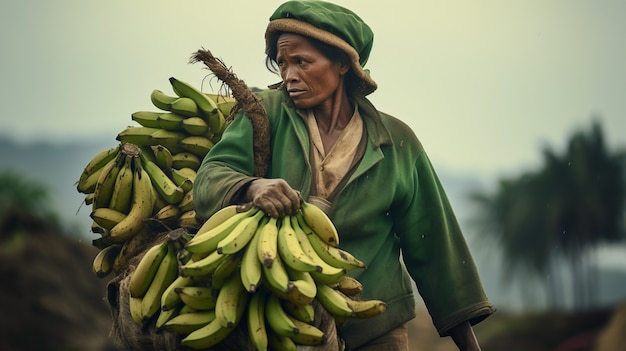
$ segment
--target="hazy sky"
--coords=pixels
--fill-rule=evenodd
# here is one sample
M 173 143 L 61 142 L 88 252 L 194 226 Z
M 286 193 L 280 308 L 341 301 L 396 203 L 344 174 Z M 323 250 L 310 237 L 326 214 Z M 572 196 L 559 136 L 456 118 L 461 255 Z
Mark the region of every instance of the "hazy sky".
M 626 1 L 526 0 L 420 1 L 398 1 L 336 0 L 361 15 L 375 33 L 374 49 L 367 65 L 380 88 L 370 97 L 377 107 L 407 122 L 421 139 L 435 164 L 451 169 L 487 172 L 507 172 L 538 164 L 542 145 L 551 145 L 559 151 L 572 130 L 589 127 L 593 116 L 601 120 L 611 147 L 626 145 L 626 122 Z M 129 115 L 137 110 L 155 110 L 148 97 L 153 88 L 171 92 L 168 77 L 173 76 L 200 85 L 207 72 L 201 64 L 187 64 L 191 53 L 203 47 L 211 50 L 251 86 L 265 86 L 279 79 L 265 70 L 263 34 L 270 14 L 282 1 L 235 0 L 225 1 L 190 0 L 166 1 L 3 0 L 0 4 L 0 71 L 1 135 L 10 135 L 21 140 L 89 138 L 112 139 L 126 126 L 134 124 Z

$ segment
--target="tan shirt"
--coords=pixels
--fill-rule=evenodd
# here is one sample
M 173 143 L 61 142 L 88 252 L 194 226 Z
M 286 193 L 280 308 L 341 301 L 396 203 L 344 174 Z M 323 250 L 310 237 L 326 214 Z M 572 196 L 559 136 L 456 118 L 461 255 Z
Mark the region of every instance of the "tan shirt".
M 312 145 L 311 154 L 311 166 L 314 173 L 313 179 L 316 180 L 315 189 L 316 196 L 325 199 L 330 195 L 350 169 L 358 149 L 363 130 L 363 121 L 360 115 L 357 107 L 355 107 L 355 111 L 350 121 L 328 153 L 325 153 L 323 144 L 314 114 L 311 110 L 302 111 L 298 111 L 300 115 L 304 120 L 308 128 Z

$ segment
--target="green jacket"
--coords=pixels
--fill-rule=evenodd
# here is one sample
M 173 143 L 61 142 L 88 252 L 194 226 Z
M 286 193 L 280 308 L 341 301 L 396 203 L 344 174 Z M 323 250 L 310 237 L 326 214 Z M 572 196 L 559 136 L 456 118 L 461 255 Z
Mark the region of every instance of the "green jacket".
M 363 157 L 343 189 L 334 199 L 329 215 L 337 228 L 340 238 L 340 247 L 365 262 L 367 269 L 350 271 L 364 286 L 363 299 L 383 299 L 387 304 L 387 310 L 381 315 L 372 319 L 351 321 L 338 328 L 348 349 L 356 347 L 415 317 L 415 301 L 411 281 L 414 280 L 439 333 L 444 336 L 454 325 L 467 320 L 476 323 L 492 313 L 493 309 L 485 296 L 478 274 L 460 228 L 443 189 L 421 144 L 409 127 L 397 119 L 377 111 L 367 99 L 358 97 L 357 102 L 366 127 L 368 143 Z M 197 213 L 205 219 L 222 207 L 230 204 L 238 189 L 252 179 L 253 169 L 252 126 L 248 119 L 239 115 L 224 133 L 223 137 L 207 155 L 198 173 L 194 187 L 194 202 Z M 267 113 L 271 129 L 271 165 L 267 178 L 283 178 L 307 200 L 312 183 L 309 159 L 310 144 L 306 126 L 283 90 L 266 90 L 258 94 Z

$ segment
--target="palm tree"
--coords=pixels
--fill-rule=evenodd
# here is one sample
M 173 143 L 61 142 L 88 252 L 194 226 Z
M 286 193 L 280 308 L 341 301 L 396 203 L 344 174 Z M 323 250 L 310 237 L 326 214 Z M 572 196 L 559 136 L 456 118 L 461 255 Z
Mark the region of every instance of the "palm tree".
M 478 205 L 479 213 L 475 220 L 480 230 L 491 238 L 495 237 L 502 248 L 505 256 L 505 275 L 510 277 L 519 272 L 546 279 L 551 306 L 557 306 L 563 299 L 557 272 L 553 271 L 557 261 L 565 260 L 571 268 L 575 306 L 586 306 L 595 295 L 594 284 L 588 284 L 592 276 L 588 271 L 590 255 L 598 244 L 618 240 L 624 237 L 623 211 L 626 192 L 624 173 L 624 153 L 611 154 L 606 150 L 602 129 L 595 121 L 589 133 L 577 132 L 570 139 L 567 151 L 561 156 L 548 148 L 543 150 L 544 165 L 539 171 L 525 173 L 517 178 L 500 180 L 498 190 L 492 195 L 478 192 L 470 195 Z

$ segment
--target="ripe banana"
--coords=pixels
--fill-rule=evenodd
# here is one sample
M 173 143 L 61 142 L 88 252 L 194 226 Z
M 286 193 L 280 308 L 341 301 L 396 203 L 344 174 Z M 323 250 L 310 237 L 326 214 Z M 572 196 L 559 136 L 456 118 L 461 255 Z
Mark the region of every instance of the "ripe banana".
M 359 319 L 371 318 L 381 314 L 386 310 L 386 304 L 384 301 L 375 299 L 369 300 L 362 300 L 350 299 L 348 296 L 343 297 L 347 300 L 350 307 L 354 312 L 354 318 L 361 318 Z
M 247 325 L 249 338 L 256 351 L 266 351 L 268 348 L 268 338 L 265 320 L 265 311 L 266 297 L 264 291 L 260 291 L 255 293 L 250 297 L 247 316 Z
M 203 118 L 195 116 L 196 117 L 189 117 L 184 119 L 181 124 L 181 128 L 191 135 L 200 136 L 205 136 L 209 130 L 209 126 L 207 122 Z
M 288 292 L 284 295 L 283 299 L 302 305 L 311 303 L 315 297 L 317 292 L 317 287 L 315 281 L 309 272 L 299 271 L 286 266 L 287 271 L 290 279 L 290 285 L 291 287 Z
M 316 235 L 308 235 L 307 237 L 311 245 L 320 257 L 330 265 L 348 270 L 359 268 L 365 268 L 365 264 L 354 256 L 348 252 L 338 248 L 329 245 Z
M 140 298 L 129 297 L 129 309 L 131 317 L 137 324 L 139 326 L 143 329 L 145 322 L 143 318 L 142 311 L 142 299 Z
M 118 254 L 120 250 L 120 245 L 111 245 L 104 248 L 98 252 L 93 260 L 92 265 L 92 269 L 95 275 L 99 278 L 103 278 L 107 276 L 113 272 L 114 261 Z
M 280 335 L 272 331 L 271 328 L 268 328 L 268 338 L 270 350 L 275 351 L 297 351 L 298 347 L 296 343 L 289 337 Z
M 181 209 L 176 205 L 168 204 L 161 209 L 152 217 L 155 221 L 167 228 L 172 228 L 177 226 L 179 218 L 181 214 Z
M 290 217 L 286 216 L 280 221 L 277 239 L 278 251 L 286 265 L 298 271 L 303 271 L 307 272 L 314 271 L 321 271 L 321 267 L 317 266 L 307 254 L 303 250 L 291 225 Z
M 257 252 L 258 258 L 266 267 L 271 268 L 275 259 L 278 255 L 278 223 L 276 218 L 270 217 L 268 221 L 258 233 L 259 239 L 257 246 Z
M 350 307 L 347 301 L 341 293 L 325 284 L 317 283 L 317 293 L 316 298 L 329 314 L 336 318 L 344 319 L 347 318 L 354 318 L 354 311 Z
M 82 181 L 77 182 L 77 189 L 80 193 L 91 195 L 91 204 L 93 203 L 93 199 L 95 187 L 101 173 L 102 174 L 103 166 L 95 171 L 85 179 Z
M 172 310 L 166 311 L 160 310 L 155 321 L 155 326 L 159 331 L 163 329 L 164 324 L 170 320 L 178 315 L 179 313 L 180 308 L 177 308 Z
M 265 314 L 268 325 L 273 331 L 279 335 L 291 337 L 298 334 L 299 330 L 282 306 L 280 299 L 276 294 L 268 294 L 266 300 Z
M 156 89 L 151 92 L 150 97 L 152 103 L 156 107 L 164 111 L 170 111 L 170 104 L 180 97 L 175 96 L 171 96 L 166 94 L 160 90 Z
M 156 273 L 159 268 L 162 261 L 168 252 L 168 245 L 167 241 L 162 241 L 162 242 L 154 245 L 147 250 L 140 260 L 130 278 L 129 283 L 129 290 L 130 296 L 139 298 L 144 296 L 156 274 Z
M 262 275 L 262 271 L 261 262 L 258 258 L 257 250 L 259 238 L 260 237 L 259 233 L 267 223 L 270 217 L 264 217 L 262 221 L 260 222 L 256 232 L 244 250 L 240 267 L 241 280 L 244 287 L 248 292 L 253 293 L 255 292 L 261 281 Z
M 132 202 L 133 170 L 132 163 L 133 165 L 132 157 L 125 155 L 123 158 L 123 163 L 120 170 L 117 175 L 108 207 L 122 213 L 127 214 L 130 208 Z
M 207 324 L 189 334 L 181 340 L 181 345 L 187 347 L 194 349 L 207 349 L 220 343 L 236 328 L 230 328 L 222 326 L 218 320 L 214 319 Z
M 102 207 L 91 210 L 90 216 L 95 223 L 102 228 L 109 230 L 116 226 L 120 222 L 127 216 L 126 214 L 118 211 L 111 208 L 105 207 Z
M 156 146 L 151 146 L 154 156 L 155 163 L 163 170 L 168 170 L 172 168 L 172 155 L 171 151 L 162 145 L 154 145 Z
M 199 311 L 208 310 L 213 310 L 215 307 L 217 299 L 217 296 L 214 289 L 210 287 L 200 286 L 184 286 L 173 289 L 179 296 L 182 302 L 187 306 Z
M 180 213 L 178 220 L 178 226 L 187 230 L 191 232 L 196 232 L 201 225 L 200 219 L 198 217 L 194 209 L 188 211 Z
M 77 182 L 77 190 L 82 193 L 87 193 L 91 192 L 86 185 L 86 182 L 88 178 L 98 171 L 102 169 L 103 166 L 116 157 L 119 151 L 119 145 L 111 148 L 105 149 L 96 154 L 87 164 L 84 168 Z
M 213 148 L 214 144 L 210 139 L 204 136 L 191 135 L 184 138 L 180 141 L 182 147 L 186 150 L 196 155 L 201 158 L 202 158 Z
M 195 331 L 204 326 L 215 319 L 215 310 L 207 310 L 205 311 L 199 311 L 181 314 L 179 314 L 166 322 L 163 326 L 163 330 L 174 332 L 183 335 L 187 335 L 194 331 Z
M 331 246 L 337 247 L 339 243 L 339 237 L 336 229 L 330 218 L 318 207 L 316 205 L 306 202 L 302 202 L 301 207 L 301 213 L 304 221 L 312 231 L 316 234 L 326 243 Z
M 318 328 L 312 325 L 299 320 L 288 315 L 288 316 L 299 331 L 296 335 L 290 337 L 296 344 L 300 345 L 315 346 L 320 345 L 325 343 L 327 338 L 324 332 Z
M 132 120 L 136 121 L 140 126 L 151 128 L 161 128 L 161 127 L 158 121 L 158 117 L 164 112 L 141 111 L 137 111 L 132 114 L 131 115 Z
M 238 325 L 243 316 L 248 300 L 248 293 L 244 288 L 239 277 L 239 272 L 228 277 L 220 289 L 218 293 L 215 309 L 216 319 L 223 327 L 233 328 Z
M 354 296 L 358 295 L 363 292 L 363 287 L 361 283 L 356 279 L 350 276 L 345 275 L 338 283 L 333 287 L 338 290 L 344 294 L 348 296 Z
M 161 261 L 157 270 L 147 290 L 142 298 L 142 314 L 145 319 L 149 319 L 161 310 L 161 302 L 162 294 L 177 277 L 177 261 L 175 252 L 171 246 L 168 245 L 168 251 Z
M 310 324 L 314 322 L 315 318 L 315 309 L 312 303 L 304 304 L 297 304 L 288 300 L 283 300 L 282 304 L 286 312 L 291 316 L 299 320 Z
M 290 283 L 288 274 L 286 268 L 279 254 L 275 258 L 271 267 L 267 267 L 266 265 L 262 265 L 263 281 L 274 293 L 279 294 L 284 294 L 288 292 L 292 287 Z
M 114 265 L 114 272 L 118 273 L 122 271 L 127 265 L 129 260 L 130 260 L 142 250 L 144 245 L 151 239 L 153 238 L 153 235 L 145 225 L 140 231 L 127 240 L 123 242 L 120 252 L 116 258 Z
M 160 114 L 157 120 L 160 126 L 163 130 L 177 132 L 182 131 L 182 122 L 186 117 L 176 111 L 177 112 L 167 112 Z
M 170 204 L 178 204 L 184 195 L 183 189 L 177 186 L 169 176 L 155 163 L 145 157 L 141 157 L 141 161 L 143 168 L 149 176 L 153 187 L 162 198 Z
M 215 251 L 213 251 L 205 257 L 197 261 L 192 260 L 185 264 L 179 267 L 179 275 L 187 277 L 196 277 L 201 278 L 209 276 L 222 261 L 226 259 L 230 255 L 224 254 L 220 254 Z
M 251 216 L 244 219 L 235 226 L 229 234 L 220 241 L 219 241 L 216 249 L 219 254 L 233 254 L 243 249 L 253 237 L 258 227 L 260 221 L 265 215 L 264 211 L 258 210 Z
M 194 253 L 203 254 L 207 254 L 216 250 L 219 242 L 224 238 L 244 219 L 249 217 L 258 211 L 257 207 L 244 212 L 237 212 L 235 205 L 223 208 L 210 217 L 198 230 L 196 235 L 186 244 L 186 249 Z
M 182 303 L 179 295 L 176 291 L 177 288 L 184 287 L 192 284 L 193 280 L 189 277 L 179 275 L 164 291 L 161 296 L 161 311 L 167 311 L 179 308 Z
M 130 210 L 127 216 L 109 231 L 109 237 L 112 242 L 122 242 L 126 241 L 145 227 L 145 219 L 149 217 L 152 212 L 153 204 L 154 203 L 152 185 L 148 174 L 139 164 L 138 158 L 134 158 L 135 162 L 135 171 L 133 175 L 133 199 Z
M 173 160 L 172 167 L 179 169 L 186 168 L 190 168 L 197 171 L 200 166 L 202 161 L 196 154 L 189 152 L 181 151 L 173 154 Z M 177 143 L 180 144 L 180 141 Z M 182 146 L 179 147 L 182 149 Z
M 194 209 L 193 196 L 193 189 L 188 191 L 187 191 L 179 203 L 178 206 L 181 212 L 186 212 L 190 211 Z

